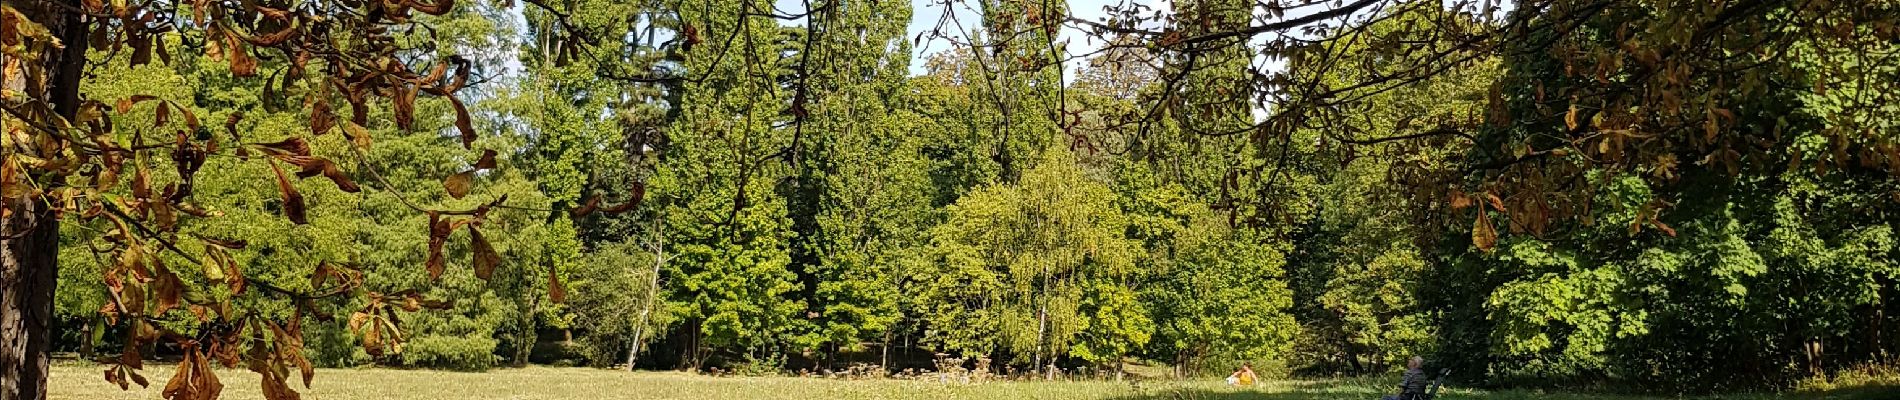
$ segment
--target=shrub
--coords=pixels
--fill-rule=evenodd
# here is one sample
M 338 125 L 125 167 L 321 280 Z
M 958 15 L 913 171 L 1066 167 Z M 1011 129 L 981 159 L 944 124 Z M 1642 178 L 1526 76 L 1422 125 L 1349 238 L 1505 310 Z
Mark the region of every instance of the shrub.
M 401 354 L 403 363 L 409 366 L 468 371 L 480 371 L 492 368 L 498 361 L 498 357 L 493 353 L 499 341 L 488 337 L 423 336 L 406 343 Z

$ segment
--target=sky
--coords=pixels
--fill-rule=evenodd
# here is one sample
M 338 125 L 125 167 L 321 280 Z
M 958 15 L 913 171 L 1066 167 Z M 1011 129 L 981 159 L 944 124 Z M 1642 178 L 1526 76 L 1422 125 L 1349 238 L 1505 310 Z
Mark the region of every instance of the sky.
M 946 6 L 937 3 L 942 0 L 910 0 L 913 7 L 913 16 L 908 28 L 908 37 L 915 38 L 920 34 L 931 31 L 941 22 Z M 1067 50 L 1072 54 L 1085 54 L 1099 49 L 1105 44 L 1075 26 L 1065 26 L 1058 38 L 1068 41 Z M 1071 16 L 1097 22 L 1106 16 L 1104 7 L 1123 3 L 1123 0 L 1067 0 Z M 948 49 L 952 44 L 944 40 L 928 41 L 913 48 L 911 71 L 912 75 L 921 75 L 923 71 L 923 62 L 930 54 Z M 950 7 L 955 10 L 957 19 L 972 29 L 980 17 L 972 2 L 960 1 Z M 1168 10 L 1169 4 L 1166 0 L 1129 0 L 1129 4 L 1141 4 L 1155 9 Z M 1084 60 L 1071 60 L 1065 68 L 1065 80 L 1071 79 L 1078 66 Z M 945 31 L 952 31 L 954 27 L 945 25 Z
M 913 14 L 907 30 L 906 40 L 913 40 L 943 24 L 943 35 L 960 36 L 959 30 L 943 19 L 946 9 L 953 10 L 956 22 L 961 22 L 967 31 L 974 31 L 980 17 L 974 0 L 948 0 L 952 5 L 941 4 L 947 0 L 899 0 L 911 2 Z M 1137 4 L 1165 12 L 1172 9 L 1170 0 L 1066 0 L 1071 16 L 1098 22 L 1108 15 L 1104 7 L 1123 4 Z M 1071 24 L 1065 24 L 1058 39 L 1067 41 L 1067 51 L 1071 54 L 1087 54 L 1100 49 L 1104 43 Z M 913 47 L 909 68 L 912 76 L 924 74 L 924 62 L 930 55 L 950 48 L 955 45 L 947 40 L 926 38 Z M 782 14 L 795 14 L 803 12 L 805 0 L 774 0 L 777 11 Z M 1069 60 L 1064 69 L 1065 81 L 1072 81 L 1075 73 L 1086 60 Z M 514 24 L 521 24 L 522 8 L 518 5 L 506 12 Z M 512 75 L 520 72 L 519 61 L 509 59 L 505 74 Z M 801 19 L 779 21 L 782 25 L 797 25 L 806 23 Z
M 975 32 L 980 19 L 975 0 L 885 0 L 890 1 L 909 1 L 914 12 L 908 26 L 906 40 L 915 40 L 921 35 L 934 30 L 942 23 L 943 35 L 960 36 L 963 31 Z M 1119 5 L 1142 5 L 1165 14 L 1172 11 L 1171 0 L 1065 0 L 1071 16 L 1089 21 L 1102 21 L 1107 15 L 1105 7 Z M 1105 43 L 1072 24 L 1064 24 L 1058 40 L 1066 43 L 1066 51 L 1070 55 L 1089 54 L 1101 49 Z M 914 46 L 910 55 L 909 69 L 911 76 L 922 75 L 925 71 L 925 60 L 931 55 L 951 48 L 956 45 L 949 40 L 925 38 Z M 1265 16 L 1261 10 L 1256 9 L 1253 24 L 1300 17 L 1326 7 L 1296 7 L 1277 18 Z M 777 13 L 795 15 L 803 12 L 806 0 L 773 0 Z M 1076 57 L 1065 57 L 1066 61 L 1063 70 L 1065 83 L 1071 83 L 1088 60 Z M 1257 66 L 1273 72 L 1285 68 L 1285 61 L 1260 55 L 1255 60 Z M 1513 1 L 1501 0 L 1496 3 L 1502 8 L 1494 10 L 1496 16 L 1502 17 L 1514 7 Z M 518 61 L 510 59 L 503 75 L 512 76 L 520 72 L 521 67 Z M 1255 119 L 1263 118 L 1270 106 L 1257 103 L 1253 108 Z M 963 24 L 965 29 L 956 29 L 952 22 L 943 18 L 947 9 L 955 16 L 954 22 Z M 519 5 L 507 13 L 518 24 L 521 20 L 521 9 Z M 787 26 L 805 24 L 803 19 L 777 20 Z M 1442 0 L 1448 5 L 1459 4 L 1465 0 Z M 1253 40 L 1263 41 L 1267 38 L 1263 35 Z
M 964 25 L 967 31 L 974 31 L 980 17 L 974 0 L 896 0 L 911 2 L 913 14 L 907 30 L 907 40 L 912 40 L 944 23 L 944 35 L 960 35 L 959 30 L 943 19 L 946 9 L 953 10 L 956 20 Z M 1104 7 L 1123 4 L 1143 5 L 1165 13 L 1172 10 L 1170 0 L 1066 0 L 1071 16 L 1092 21 L 1100 21 L 1107 15 Z M 1071 54 L 1088 54 L 1100 49 L 1105 43 L 1071 24 L 1065 24 L 1059 38 L 1068 42 L 1066 50 Z M 912 76 L 924 74 L 924 61 L 930 55 L 951 48 L 954 44 L 947 40 L 927 38 L 913 47 L 909 68 Z M 805 0 L 773 0 L 780 14 L 796 14 L 803 11 Z M 1065 81 L 1073 81 L 1075 73 L 1086 60 L 1072 59 L 1064 66 Z M 1316 9 L 1309 7 L 1292 10 L 1279 19 L 1299 17 Z M 1270 70 L 1277 70 L 1284 65 L 1278 60 L 1257 60 Z M 1496 11 L 1500 17 L 1514 6 L 1511 1 L 1499 1 L 1502 8 Z M 518 24 L 521 20 L 521 7 L 509 9 L 509 16 Z M 797 25 L 805 23 L 802 19 L 794 20 L 779 20 L 782 25 Z M 518 63 L 512 60 L 507 68 L 510 74 L 520 71 Z M 1449 5 L 1462 0 L 1443 0 Z M 950 5 L 941 4 L 947 1 Z
M 906 0 L 912 3 L 913 14 L 907 30 L 907 39 L 914 40 L 920 35 L 933 31 L 942 22 L 945 35 L 960 35 L 956 27 L 943 19 L 947 7 L 953 11 L 957 21 L 962 23 L 968 31 L 974 31 L 981 15 L 975 8 L 975 1 L 952 0 L 952 5 L 946 7 L 941 0 Z M 1085 54 L 1100 49 L 1104 44 L 1085 32 L 1072 26 L 1065 26 L 1058 38 L 1068 41 L 1067 51 L 1072 54 Z M 1072 16 L 1088 20 L 1100 20 L 1106 16 L 1105 6 L 1122 4 L 1124 0 L 1066 0 Z M 946 40 L 925 38 L 923 42 L 914 47 L 911 55 L 910 70 L 912 75 L 924 74 L 924 61 L 929 55 L 949 49 L 954 44 Z M 803 12 L 803 0 L 775 0 L 775 7 L 784 13 Z M 1156 9 L 1165 10 L 1170 9 L 1167 0 L 1126 0 L 1130 4 L 1141 4 Z M 1075 71 L 1084 60 L 1072 60 L 1064 68 L 1065 80 L 1073 80 Z M 781 21 L 787 24 L 802 24 L 804 21 Z

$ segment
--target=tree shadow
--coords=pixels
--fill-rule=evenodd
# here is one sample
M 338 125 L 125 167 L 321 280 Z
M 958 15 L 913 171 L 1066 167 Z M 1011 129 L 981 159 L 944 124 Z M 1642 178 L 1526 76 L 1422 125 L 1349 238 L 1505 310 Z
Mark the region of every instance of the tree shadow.
M 1267 387 L 1255 388 L 1224 388 L 1190 387 L 1158 388 L 1147 390 L 1140 390 L 1138 394 L 1111 398 L 1109 400 L 1378 400 L 1385 393 L 1378 393 L 1369 388 L 1339 385 L 1335 382 L 1280 382 Z
M 1900 385 L 1888 384 L 1877 384 L 1835 389 L 1821 392 L 1797 393 L 1786 397 L 1793 399 L 1822 400 L 1875 400 L 1900 399 Z
M 1452 388 L 1436 397 L 1440 400 L 1519 400 L 1540 399 L 1563 400 L 1638 400 L 1661 399 L 1683 400 L 1694 399 L 1730 399 L 1743 400 L 1766 399 L 1823 400 L 1881 400 L 1900 399 L 1900 385 L 1888 385 L 1882 384 L 1851 387 L 1815 392 L 1761 393 L 1747 393 L 1694 396 L 1628 395 L 1550 391 L 1518 390 L 1488 391 Z M 1143 390 L 1138 394 L 1111 398 L 1110 400 L 1378 400 L 1385 394 L 1366 387 L 1342 386 L 1335 383 L 1312 382 L 1308 383 L 1287 383 L 1259 390 L 1195 387 Z

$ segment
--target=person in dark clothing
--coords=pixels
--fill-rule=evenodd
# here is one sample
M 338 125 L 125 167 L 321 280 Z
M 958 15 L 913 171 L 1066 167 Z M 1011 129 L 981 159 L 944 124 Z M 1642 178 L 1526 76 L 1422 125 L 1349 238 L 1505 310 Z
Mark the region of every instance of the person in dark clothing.
M 1385 395 L 1382 400 L 1409 400 L 1421 397 L 1425 392 L 1428 381 L 1422 369 L 1423 358 L 1415 356 L 1408 360 L 1408 369 L 1403 373 L 1399 395 Z

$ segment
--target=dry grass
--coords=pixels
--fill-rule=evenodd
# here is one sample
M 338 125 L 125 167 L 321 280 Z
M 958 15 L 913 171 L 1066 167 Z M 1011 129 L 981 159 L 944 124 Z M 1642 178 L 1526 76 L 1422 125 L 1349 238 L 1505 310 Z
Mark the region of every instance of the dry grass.
M 304 392 L 304 399 L 444 399 L 467 400 L 593 399 L 827 399 L 850 400 L 897 399 L 967 399 L 1222 400 L 1257 399 L 1268 400 L 1376 400 L 1388 382 L 1369 380 L 1277 381 L 1246 389 L 1228 388 L 1218 382 L 997 382 L 966 384 L 900 380 L 836 380 L 782 377 L 713 377 L 671 372 L 627 372 L 581 368 L 532 367 L 476 373 L 380 369 L 320 369 L 312 388 L 304 391 L 294 377 L 292 385 Z M 146 372 L 154 387 L 124 391 L 100 378 L 101 367 L 79 364 L 56 365 L 53 370 L 51 400 L 155 399 L 172 370 L 169 365 L 149 365 Z M 1494 392 L 1453 390 L 1440 398 L 1499 400 L 1536 399 L 1609 400 L 1638 400 L 1646 397 L 1615 396 L 1519 391 Z M 1786 395 L 1790 398 L 1815 399 L 1900 399 L 1900 390 L 1892 386 L 1874 385 Z M 219 374 L 226 386 L 223 399 L 261 399 L 256 374 L 242 370 L 225 370 Z M 1784 397 L 1777 395 L 1718 396 L 1718 398 L 1766 399 Z
M 536 399 L 839 399 L 861 400 L 882 399 L 1106 399 L 1134 394 L 1134 387 L 1126 383 L 1098 382 L 949 384 L 930 382 L 890 380 L 853 381 L 779 377 L 711 377 L 677 372 L 628 372 L 583 368 L 532 367 L 519 369 L 501 369 L 481 373 L 380 369 L 319 369 L 311 389 L 305 390 L 294 376 L 291 385 L 304 393 L 304 399 L 454 399 L 461 400 L 500 399 L 521 400 Z M 53 368 L 51 400 L 155 399 L 172 370 L 170 365 L 147 365 L 147 375 L 152 381 L 152 388 L 124 390 L 101 379 L 101 367 L 62 364 Z M 256 399 L 261 397 L 257 375 L 246 370 L 222 370 L 219 375 L 226 387 L 223 399 Z

